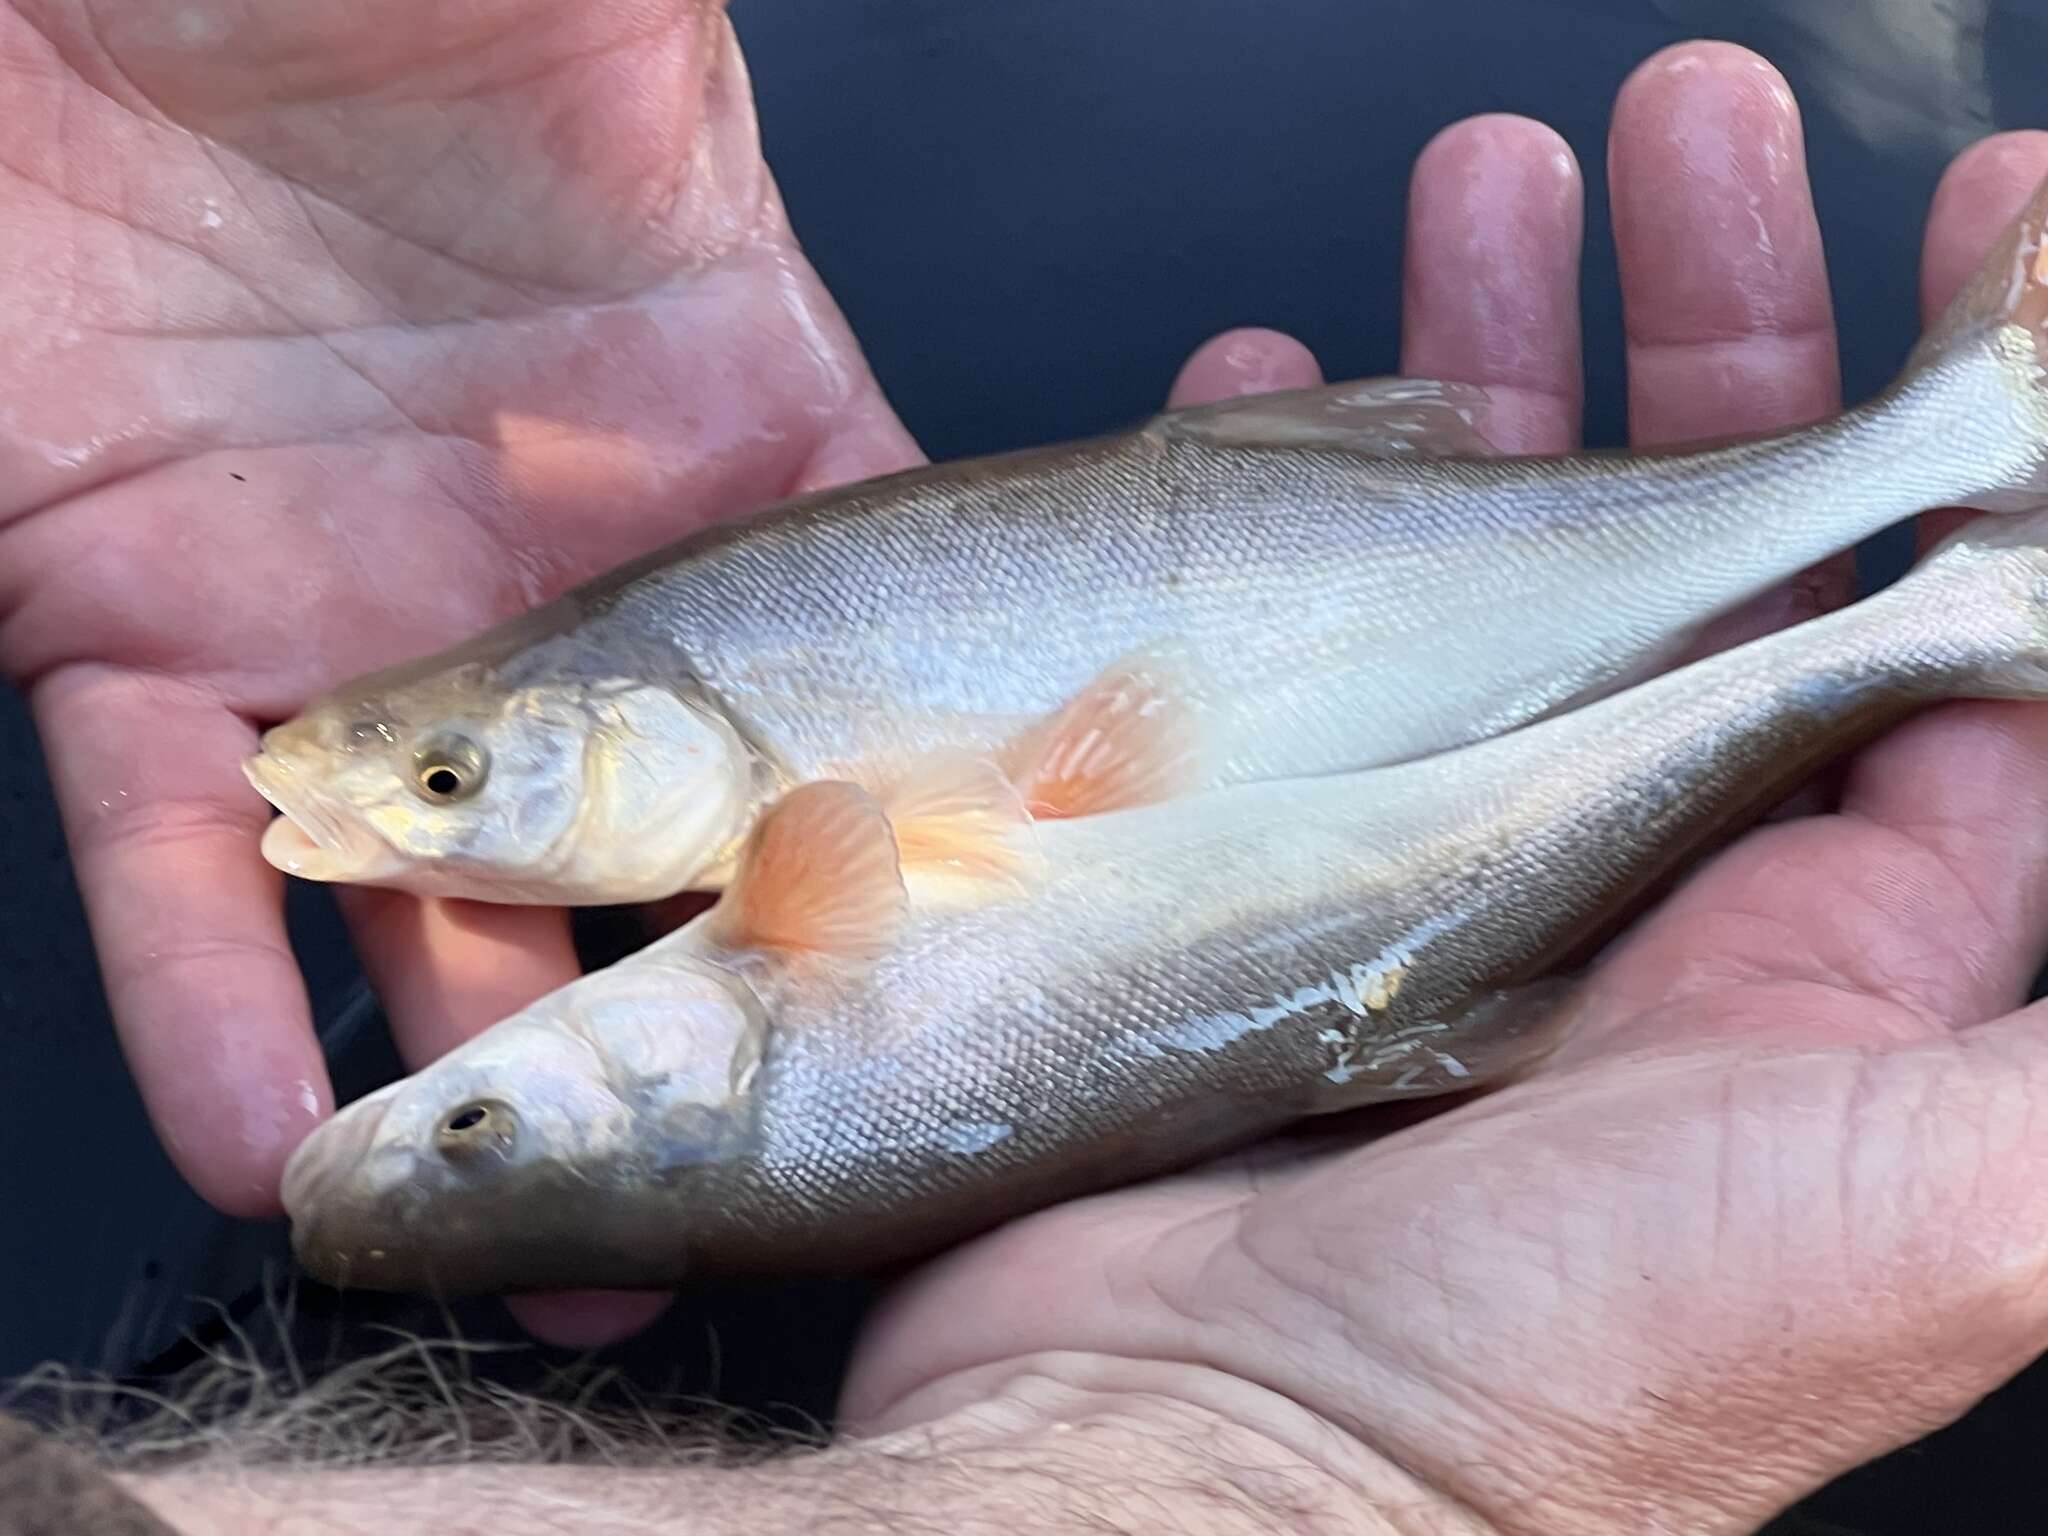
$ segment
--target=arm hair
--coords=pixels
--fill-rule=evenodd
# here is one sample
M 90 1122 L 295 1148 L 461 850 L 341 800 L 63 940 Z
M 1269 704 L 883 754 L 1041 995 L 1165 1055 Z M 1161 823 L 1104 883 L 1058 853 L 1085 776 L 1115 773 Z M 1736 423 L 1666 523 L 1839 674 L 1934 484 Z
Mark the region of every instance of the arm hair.
M 927 1421 L 855 1441 L 759 1432 L 733 1414 L 690 1403 L 596 1408 L 596 1391 L 565 1381 L 531 1394 L 472 1379 L 463 1347 L 413 1341 L 311 1380 L 222 1357 L 134 1411 L 139 1394 L 44 1378 L 52 1437 L 175 1531 L 193 1536 L 609 1536 L 651 1531 L 662 1536 L 1036 1536 L 1037 1532 L 1260 1536 L 1488 1536 L 1487 1528 L 1413 1484 L 1299 1407 L 1193 1367 L 1058 1356 L 980 1370 L 941 1397 Z

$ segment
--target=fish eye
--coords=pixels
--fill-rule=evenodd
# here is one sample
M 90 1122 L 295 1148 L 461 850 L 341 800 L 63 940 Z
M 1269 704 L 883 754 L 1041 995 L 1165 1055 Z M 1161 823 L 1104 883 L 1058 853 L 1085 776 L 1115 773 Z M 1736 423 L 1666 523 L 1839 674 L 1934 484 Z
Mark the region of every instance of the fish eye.
M 443 734 L 423 743 L 414 753 L 414 785 L 421 797 L 435 803 L 451 803 L 471 797 L 482 785 L 487 773 L 488 757 L 477 744 L 465 737 Z
M 437 1128 L 435 1140 L 437 1150 L 450 1162 L 467 1163 L 491 1154 L 502 1154 L 510 1149 L 516 1134 L 517 1120 L 509 1106 L 493 1099 L 465 1102 L 446 1115 Z

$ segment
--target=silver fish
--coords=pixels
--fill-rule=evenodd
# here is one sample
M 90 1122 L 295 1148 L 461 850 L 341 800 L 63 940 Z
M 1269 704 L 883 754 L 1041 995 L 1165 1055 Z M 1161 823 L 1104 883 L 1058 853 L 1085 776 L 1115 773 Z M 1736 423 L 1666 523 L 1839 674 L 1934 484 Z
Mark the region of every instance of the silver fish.
M 1976 521 L 1900 581 L 1852 607 L 1715 655 L 1567 714 L 1422 761 L 1324 777 L 1221 788 L 1164 805 L 1040 825 L 1015 817 L 1008 864 L 931 876 L 903 862 L 876 801 L 844 782 L 802 785 L 764 814 L 717 906 L 637 955 L 558 990 L 413 1075 L 359 1099 L 309 1136 L 289 1163 L 282 1188 L 300 1261 L 332 1283 L 459 1292 L 590 1286 L 666 1286 L 714 1272 L 865 1267 L 920 1256 L 1040 1207 L 1188 1165 L 1303 1119 L 1380 1101 L 1486 1086 L 1526 1069 L 1556 1042 L 1583 961 L 1671 880 L 1815 769 L 1931 701 L 1955 697 L 2048 699 L 2048 513 Z
M 2046 184 L 1886 393 L 1827 422 L 1755 440 L 1669 451 L 1485 459 L 1483 391 L 1428 381 L 1374 381 L 1183 410 L 1089 441 L 928 467 L 825 492 L 653 553 L 465 645 L 357 680 L 266 735 L 248 777 L 281 811 L 263 840 L 270 861 L 299 876 L 506 902 L 613 903 L 721 887 L 764 808 L 801 783 L 845 779 L 876 793 L 900 827 L 931 802 L 928 759 L 955 750 L 994 757 L 1041 819 L 1132 807 L 1208 788 L 1396 763 L 1481 740 L 1615 691 L 1668 665 L 1701 624 L 1814 562 L 1925 509 L 1953 504 L 2009 513 L 2048 501 Z M 958 824 L 918 841 L 932 858 L 975 857 Z

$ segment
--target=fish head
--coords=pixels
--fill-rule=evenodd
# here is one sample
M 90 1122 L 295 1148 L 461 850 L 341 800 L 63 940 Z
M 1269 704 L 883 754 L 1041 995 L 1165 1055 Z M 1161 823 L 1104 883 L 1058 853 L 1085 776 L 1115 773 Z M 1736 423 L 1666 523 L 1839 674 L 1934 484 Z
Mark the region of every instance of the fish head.
M 352 1102 L 306 1137 L 286 1165 L 282 1193 L 296 1255 L 310 1273 L 331 1285 L 458 1295 L 583 1288 L 662 1288 L 685 1277 L 696 1213 L 707 1223 L 728 1203 L 719 1194 L 756 1145 L 757 1080 L 766 1034 L 763 1009 L 745 981 L 712 965 L 641 957 L 562 988 L 413 1074 Z
M 306 880 L 385 886 L 423 895 L 554 905 L 606 904 L 658 899 L 684 889 L 731 848 L 745 829 L 756 769 L 755 758 L 716 704 L 697 690 L 633 678 L 530 671 L 515 678 L 485 664 L 471 663 L 388 681 L 374 678 L 326 697 L 265 735 L 244 770 L 252 785 L 282 813 L 266 830 L 261 847 L 270 864 Z

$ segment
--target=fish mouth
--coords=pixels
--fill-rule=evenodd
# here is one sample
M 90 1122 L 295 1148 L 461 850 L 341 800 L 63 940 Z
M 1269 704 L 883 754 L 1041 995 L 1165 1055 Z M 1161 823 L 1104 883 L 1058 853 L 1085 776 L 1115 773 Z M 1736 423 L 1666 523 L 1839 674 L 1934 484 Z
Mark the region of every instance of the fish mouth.
M 250 783 L 280 814 L 267 825 L 258 847 L 268 864 L 289 875 L 314 882 L 359 882 L 396 874 L 402 862 L 389 850 L 344 824 L 296 777 L 291 761 L 265 750 L 243 761 L 243 772 Z

